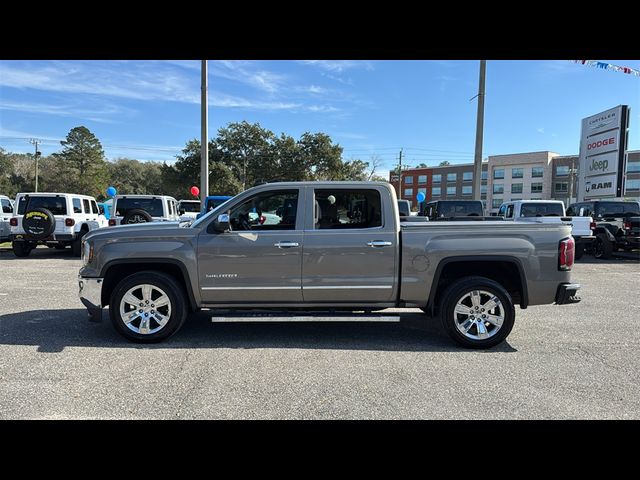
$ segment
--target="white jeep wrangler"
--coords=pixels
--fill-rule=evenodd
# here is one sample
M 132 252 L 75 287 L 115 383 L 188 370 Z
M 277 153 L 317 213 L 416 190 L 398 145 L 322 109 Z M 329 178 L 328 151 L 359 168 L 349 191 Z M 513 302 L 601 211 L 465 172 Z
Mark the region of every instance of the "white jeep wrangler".
M 163 195 L 138 195 L 115 195 L 113 202 L 113 206 L 109 221 L 109 226 L 114 226 L 150 222 L 176 222 L 180 221 L 178 210 L 178 203 L 175 198 Z
M 26 257 L 39 244 L 44 244 L 51 248 L 61 249 L 71 246 L 73 254 L 77 256 L 81 256 L 81 244 L 83 236 L 88 232 L 108 225 L 106 218 L 100 214 L 96 201 L 93 197 L 84 195 L 65 193 L 19 193 L 16 198 L 15 213 L 10 220 L 11 232 L 10 237 L 14 253 L 18 257 Z
M 4 195 L 0 195 L 0 244 L 8 240 L 9 240 L 10 230 L 10 219 L 13 213 L 13 201 L 8 197 Z

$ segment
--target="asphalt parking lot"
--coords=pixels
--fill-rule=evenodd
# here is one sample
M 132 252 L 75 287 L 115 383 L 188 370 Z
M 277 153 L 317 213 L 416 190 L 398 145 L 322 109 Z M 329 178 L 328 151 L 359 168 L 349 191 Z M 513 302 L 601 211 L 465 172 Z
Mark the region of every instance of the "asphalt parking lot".
M 28 258 L 17 260 L 9 250 L 0 251 L 0 419 L 55 419 L 100 418 L 155 419 L 636 419 L 640 418 L 640 328 L 640 265 L 637 254 L 622 254 L 607 262 L 586 257 L 574 267 L 574 280 L 583 284 L 582 302 L 576 305 L 532 307 L 517 311 L 516 325 L 507 342 L 489 351 L 470 351 L 454 346 L 435 320 L 427 321 L 416 309 L 404 314 L 400 324 L 342 323 L 211 323 L 208 313 L 194 314 L 177 335 L 161 345 L 141 346 L 129 343 L 115 333 L 105 312 L 102 324 L 89 323 L 77 296 L 76 276 L 81 263 L 68 252 L 39 248 Z

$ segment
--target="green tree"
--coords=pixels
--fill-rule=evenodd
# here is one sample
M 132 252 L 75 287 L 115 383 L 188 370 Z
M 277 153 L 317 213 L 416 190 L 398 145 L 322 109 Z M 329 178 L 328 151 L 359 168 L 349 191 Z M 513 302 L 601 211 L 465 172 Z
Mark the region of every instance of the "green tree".
M 449 166 L 450 164 L 450 162 L 445 160 L 439 163 L 439 166 Z
M 104 152 L 99 140 L 89 129 L 83 126 L 79 126 L 72 129 L 67 135 L 66 139 L 60 142 L 63 147 L 62 152 L 52 154 L 57 163 L 57 169 L 63 191 L 98 196 L 106 189 L 108 181 L 108 171 L 104 156 Z
M 428 165 L 424 163 L 421 163 L 417 165 L 416 168 L 428 168 Z
M 109 184 L 115 187 L 119 193 L 125 194 L 163 194 L 163 189 L 161 174 L 161 169 L 162 163 L 149 161 L 143 162 L 133 159 L 123 158 L 119 158 L 111 162 L 108 162 L 109 178 Z
M 338 180 L 344 178 L 345 174 L 342 157 L 343 149 L 340 145 L 334 144 L 329 136 L 323 133 L 318 133 L 312 134 L 306 131 L 298 141 L 298 145 L 300 158 L 303 163 L 309 170 L 309 179 L 314 180 Z

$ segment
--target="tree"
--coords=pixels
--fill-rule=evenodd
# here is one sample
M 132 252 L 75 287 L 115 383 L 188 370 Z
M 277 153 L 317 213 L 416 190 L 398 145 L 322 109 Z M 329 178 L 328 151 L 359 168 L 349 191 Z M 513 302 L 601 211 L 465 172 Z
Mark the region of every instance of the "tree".
M 369 180 L 369 163 L 361 160 L 352 160 L 343 164 L 343 172 L 341 180 L 358 181 L 364 181 Z
M 119 193 L 126 194 L 163 194 L 163 188 L 161 178 L 161 163 L 151 161 L 143 162 L 133 159 L 123 158 L 119 158 L 111 162 L 108 162 L 109 178 L 109 184 L 115 187 Z
M 300 158 L 308 172 L 311 180 L 339 180 L 343 178 L 344 174 L 342 156 L 343 148 L 338 145 L 334 145 L 330 137 L 323 133 L 318 133 L 312 134 L 306 131 L 298 141 Z
M 428 168 L 428 165 L 424 163 L 421 163 L 417 165 L 416 168 Z
M 439 163 L 439 166 L 449 166 L 450 164 L 450 162 L 445 160 Z
M 67 135 L 66 139 L 60 142 L 63 147 L 61 152 L 53 154 L 56 164 L 56 168 L 59 178 L 59 184 L 64 187 L 62 191 L 98 196 L 106 189 L 108 181 L 108 172 L 103 150 L 99 140 L 89 129 L 83 126 L 79 126 L 72 129 Z

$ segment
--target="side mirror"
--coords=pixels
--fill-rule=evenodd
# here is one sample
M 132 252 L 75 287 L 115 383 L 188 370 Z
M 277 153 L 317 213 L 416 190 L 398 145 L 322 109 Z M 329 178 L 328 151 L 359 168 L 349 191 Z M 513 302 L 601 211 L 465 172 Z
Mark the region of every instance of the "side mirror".
M 579 216 L 582 216 L 580 217 L 584 216 L 584 207 L 580 208 L 579 212 Z
M 220 214 L 215 222 L 215 230 L 222 233 L 230 231 L 229 218 L 229 214 Z

